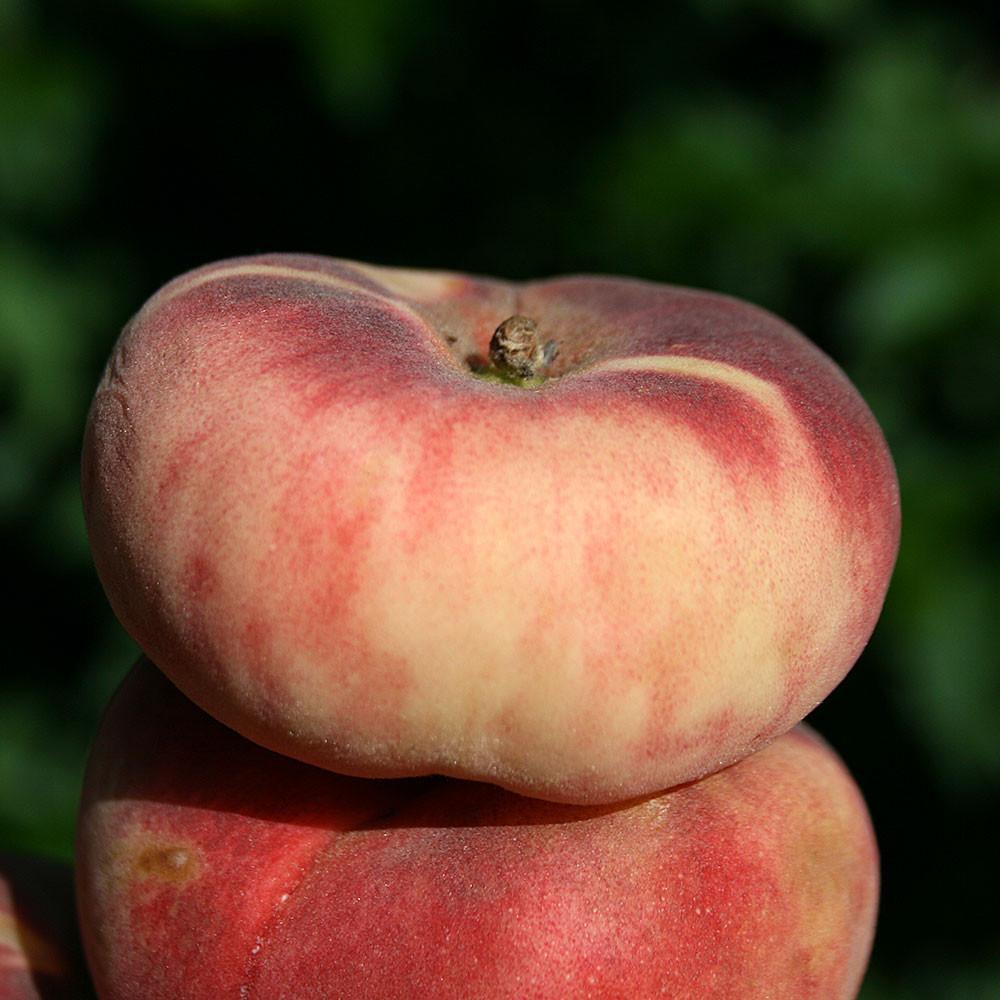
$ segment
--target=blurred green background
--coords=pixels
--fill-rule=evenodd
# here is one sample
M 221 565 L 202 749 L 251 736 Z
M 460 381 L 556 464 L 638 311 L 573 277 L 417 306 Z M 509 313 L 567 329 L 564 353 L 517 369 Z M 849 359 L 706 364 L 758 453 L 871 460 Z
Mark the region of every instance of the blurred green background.
M 624 273 L 717 289 L 752 299 L 791 320 L 834 356 L 859 385 L 885 429 L 899 467 L 904 509 L 904 543 L 884 616 L 858 667 L 812 718 L 851 766 L 870 803 L 883 854 L 883 903 L 865 998 L 1000 998 L 1000 918 L 996 914 L 1000 773 L 1000 435 L 1000 46 L 996 5 L 938 0 L 712 0 L 589 7 L 564 2 L 139 0 L 94 4 L 0 0 L 0 530 L 10 586 L 4 609 L 5 662 L 0 681 L 0 845 L 68 856 L 85 751 L 104 702 L 135 654 L 107 608 L 90 564 L 78 497 L 77 460 L 87 403 L 118 329 L 156 286 L 185 269 L 223 256 L 267 250 L 299 250 L 387 263 L 450 268 L 522 278 L 577 271 Z

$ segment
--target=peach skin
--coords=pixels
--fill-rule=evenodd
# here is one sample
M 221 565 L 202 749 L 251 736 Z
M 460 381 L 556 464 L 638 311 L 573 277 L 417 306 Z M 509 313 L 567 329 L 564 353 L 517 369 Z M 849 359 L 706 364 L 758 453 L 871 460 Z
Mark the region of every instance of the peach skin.
M 842 679 L 869 638 L 882 604 L 899 539 L 896 477 L 883 437 L 860 396 L 835 364 L 791 327 L 759 308 L 717 294 L 623 279 L 578 276 L 517 285 L 459 275 L 383 268 L 316 257 L 274 255 L 220 262 L 180 277 L 153 296 L 123 332 L 93 402 L 82 455 L 85 511 L 97 568 L 115 612 L 146 653 L 200 706 L 249 738 L 274 750 L 342 773 L 379 778 L 439 774 L 483 780 L 551 801 L 600 804 L 646 794 L 705 775 L 746 756 L 794 726 Z
M 698 782 L 617 806 L 573 806 L 522 797 L 492 785 L 438 777 L 375 781 L 334 774 L 273 753 L 247 741 L 199 710 L 146 661 L 127 680 L 105 716 L 88 768 L 78 833 L 78 897 L 88 959 L 102 1000 L 215 1000 L 220 997 L 362 1000 L 567 1000 L 638 1000 L 666 996 L 679 1000 L 846 1000 L 856 995 L 870 947 L 879 888 L 876 849 L 863 801 L 846 770 L 824 743 L 800 727 L 753 756 Z

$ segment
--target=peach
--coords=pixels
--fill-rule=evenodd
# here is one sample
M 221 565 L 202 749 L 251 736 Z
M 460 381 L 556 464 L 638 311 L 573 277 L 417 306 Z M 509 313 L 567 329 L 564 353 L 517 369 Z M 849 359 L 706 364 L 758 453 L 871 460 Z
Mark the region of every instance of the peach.
M 863 802 L 847 771 L 825 744 L 800 727 L 753 756 L 698 782 L 615 807 L 566 805 L 525 798 L 492 785 L 439 777 L 373 781 L 335 774 L 271 753 L 206 716 L 146 661 L 131 674 L 107 711 L 88 769 L 78 831 L 78 894 L 87 954 L 103 1000 L 197 1000 L 220 997 L 393 998 L 603 998 L 834 1000 L 855 996 L 871 944 L 878 884 L 876 848 Z
M 52 860 L 0 852 L 0 1000 L 78 1000 L 91 995 L 84 968 L 75 916 L 72 873 L 68 865 Z
M 839 368 L 797 332 L 765 311 L 721 295 L 624 279 L 579 277 L 516 285 L 452 274 L 388 269 L 315 257 L 275 255 L 221 262 L 176 279 L 153 297 L 124 330 L 93 402 L 82 456 L 85 509 L 96 565 L 115 611 L 144 651 L 199 705 L 255 742 L 304 761 L 356 776 L 393 777 L 436 773 L 485 780 L 525 794 L 583 804 L 619 801 L 694 779 L 744 757 L 792 727 L 840 681 L 868 639 L 882 604 L 899 539 L 898 491 L 886 445 L 869 410 Z M 492 369 L 485 359 L 499 327 Z

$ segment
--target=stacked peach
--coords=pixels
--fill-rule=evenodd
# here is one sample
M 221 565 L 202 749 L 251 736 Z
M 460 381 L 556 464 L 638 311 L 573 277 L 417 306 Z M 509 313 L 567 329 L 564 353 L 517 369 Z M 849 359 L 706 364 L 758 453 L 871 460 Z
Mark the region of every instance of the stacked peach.
M 813 735 L 792 728 L 841 680 L 867 641 L 881 607 L 898 544 L 898 493 L 890 457 L 872 416 L 843 374 L 802 336 L 767 312 L 715 294 L 595 276 L 522 285 L 306 257 L 272 256 L 220 262 L 177 279 L 152 298 L 123 332 L 93 403 L 84 449 L 84 500 L 96 565 L 115 611 L 147 655 L 111 706 L 92 756 L 80 819 L 78 892 L 87 954 L 101 997 L 852 997 L 870 947 L 877 893 L 877 854 L 863 802 L 841 764 Z

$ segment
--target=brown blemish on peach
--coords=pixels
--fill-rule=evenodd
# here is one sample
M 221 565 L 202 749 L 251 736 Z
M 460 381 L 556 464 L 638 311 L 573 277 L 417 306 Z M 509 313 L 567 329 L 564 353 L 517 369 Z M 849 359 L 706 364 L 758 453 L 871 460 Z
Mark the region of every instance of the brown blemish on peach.
M 142 849 L 132 862 L 132 872 L 141 879 L 152 879 L 175 884 L 187 883 L 200 874 L 201 864 L 199 856 L 189 845 L 179 844 L 153 844 Z

